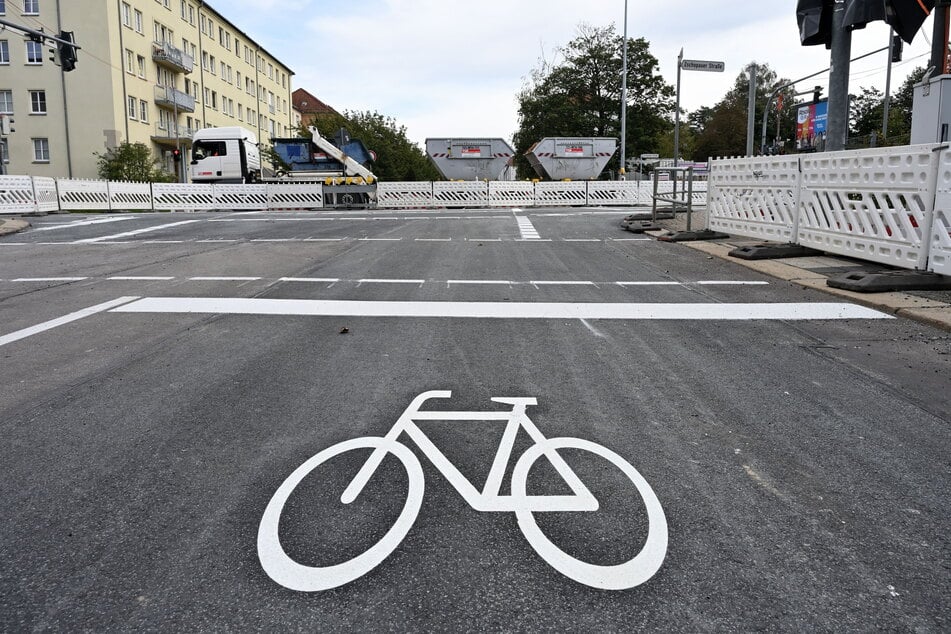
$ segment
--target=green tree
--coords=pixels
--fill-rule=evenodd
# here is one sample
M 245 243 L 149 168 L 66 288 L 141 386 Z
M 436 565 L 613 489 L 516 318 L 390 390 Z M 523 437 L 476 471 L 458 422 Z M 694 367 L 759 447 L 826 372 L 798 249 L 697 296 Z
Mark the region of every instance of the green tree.
M 697 161 L 705 161 L 709 158 L 745 155 L 747 142 L 748 103 L 750 80 L 748 67 L 737 76 L 733 88 L 712 108 L 697 115 L 697 122 L 703 126 L 698 135 L 693 157 Z M 778 138 L 788 148 L 794 142 L 796 129 L 795 89 L 791 87 L 781 90 L 769 103 L 770 108 L 766 122 L 766 133 L 767 145 L 773 145 Z M 758 63 L 754 135 L 754 152 L 759 154 L 762 137 L 763 114 L 769 98 L 779 86 L 786 84 L 789 80 L 782 79 L 767 65 Z M 778 110 L 779 93 L 782 97 L 783 109 Z
M 620 138 L 620 124 L 623 36 L 617 34 L 614 25 L 600 28 L 582 24 L 578 29 L 578 36 L 559 51 L 562 61 L 556 65 L 543 61 L 533 70 L 518 97 L 519 109 L 519 126 L 513 137 L 520 176 L 534 175 L 523 155 L 533 143 L 550 136 L 603 136 Z M 673 111 L 674 90 L 660 75 L 657 59 L 651 54 L 646 39 L 627 39 L 628 58 L 627 156 L 656 151 L 660 138 L 671 126 L 670 116 Z M 619 156 L 615 155 L 608 167 L 616 170 L 619 165 Z
M 307 125 L 314 125 L 324 138 L 333 139 L 340 128 L 345 128 L 353 139 L 360 139 L 367 148 L 375 153 L 378 157 L 372 162 L 371 169 L 378 179 L 386 181 L 417 181 L 440 180 L 441 176 L 420 147 L 408 139 L 405 126 L 401 125 L 392 117 L 386 116 L 374 111 L 345 111 L 342 115 L 331 113 L 318 116 L 309 122 L 302 122 L 301 136 L 308 137 Z
M 174 182 L 176 177 L 162 168 L 159 159 L 154 156 L 150 148 L 141 142 L 133 143 L 123 142 L 117 146 L 109 149 L 104 153 L 96 153 L 99 177 L 103 179 L 117 181 L 153 182 Z

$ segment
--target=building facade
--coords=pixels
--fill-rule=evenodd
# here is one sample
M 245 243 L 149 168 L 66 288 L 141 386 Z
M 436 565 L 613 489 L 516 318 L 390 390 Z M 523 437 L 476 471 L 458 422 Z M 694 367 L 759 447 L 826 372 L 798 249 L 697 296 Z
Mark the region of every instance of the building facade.
M 293 134 L 292 71 L 207 3 L 195 0 L 0 0 L 0 17 L 13 23 L 54 35 L 71 30 L 79 49 L 76 69 L 68 73 L 52 63 L 48 44 L 33 42 L 9 30 L 0 32 L 0 112 L 12 117 L 15 131 L 5 138 L 4 157 L 8 174 L 78 178 L 97 178 L 97 155 L 123 142 L 146 143 L 169 172 L 186 174 L 192 133 L 203 127 L 244 126 L 266 145 L 271 137 Z M 181 161 L 173 158 L 177 148 Z

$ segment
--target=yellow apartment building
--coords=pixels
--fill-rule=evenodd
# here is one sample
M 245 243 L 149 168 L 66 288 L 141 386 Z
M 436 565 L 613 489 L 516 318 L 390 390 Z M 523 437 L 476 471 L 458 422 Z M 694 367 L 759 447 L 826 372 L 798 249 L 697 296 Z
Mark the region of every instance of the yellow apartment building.
M 292 71 L 210 5 L 199 0 L 0 0 L 0 19 L 53 35 L 72 30 L 79 49 L 77 67 L 68 73 L 52 62 L 48 44 L 33 42 L 10 29 L 0 31 L 0 113 L 13 117 L 13 130 L 0 147 L 9 174 L 79 178 L 97 178 L 97 154 L 126 141 L 146 143 L 168 171 L 186 173 L 192 134 L 202 127 L 244 126 L 266 145 L 273 136 L 293 136 Z M 172 152 L 179 147 L 182 160 L 176 163 Z

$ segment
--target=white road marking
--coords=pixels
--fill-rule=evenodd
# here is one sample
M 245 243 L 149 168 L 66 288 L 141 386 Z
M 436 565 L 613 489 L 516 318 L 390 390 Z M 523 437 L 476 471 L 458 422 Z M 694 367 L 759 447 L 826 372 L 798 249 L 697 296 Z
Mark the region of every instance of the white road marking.
M 115 308 L 112 312 L 151 313 L 339 316 L 362 317 L 417 317 L 527 319 L 579 319 L 717 321 L 781 320 L 785 321 L 863 319 L 895 319 L 890 315 L 861 306 L 844 303 L 535 303 L 509 302 L 427 302 L 310 300 L 249 298 L 151 297 Z
M 161 230 L 184 225 L 202 221 L 195 219 L 160 225 L 107 236 L 103 236 L 74 241 L 74 244 L 86 244 L 113 240 L 118 238 L 122 238 Z
M 146 240 L 141 242 L 141 244 L 179 244 L 185 242 L 184 240 Z
M 359 238 L 358 241 L 401 241 L 403 238 L 371 238 L 365 237 L 363 238 Z
M 426 283 L 426 280 L 416 279 L 390 279 L 368 278 L 357 280 L 358 284 L 371 283 L 383 283 L 406 284 L 422 284 Z
M 578 239 L 569 239 L 567 238 L 562 240 L 565 242 L 602 242 L 602 240 L 600 239 L 590 239 L 586 238 Z
M 591 333 L 600 338 L 606 338 L 606 335 L 595 328 L 585 319 L 581 319 L 580 321 Z
M 516 220 L 521 236 L 523 240 L 538 240 L 540 236 L 529 218 L 522 216 L 516 216 Z
M 232 243 L 239 241 L 235 239 L 204 239 L 202 240 L 197 240 L 196 243 Z
M 518 239 L 515 239 L 515 242 L 552 242 L 552 239 L 529 238 L 522 238 Z
M 36 277 L 34 278 L 18 278 L 10 280 L 13 282 L 47 282 L 70 281 L 80 281 L 87 280 L 89 277 Z
M 452 238 L 415 238 L 415 241 L 430 242 L 448 242 L 452 241 Z
M 92 220 L 77 221 L 64 224 L 57 224 L 52 226 L 48 226 L 36 229 L 33 231 L 50 231 L 59 229 L 93 225 L 122 221 L 132 219 L 132 216 L 121 216 L 119 217 L 115 217 L 99 218 Z
M 113 276 L 106 278 L 107 280 L 120 281 L 170 281 L 176 279 L 171 276 Z
M 302 241 L 309 242 L 326 242 L 343 241 L 349 239 L 345 237 L 343 238 L 306 238 Z
M 30 327 L 0 337 L 0 346 L 2 346 L 77 320 L 81 319 L 94 314 L 110 310 L 123 304 L 140 299 L 136 296 L 120 297 L 120 298 L 94 306 Z
M 501 238 L 484 239 L 472 238 L 466 238 L 467 241 L 472 242 L 502 242 Z
M 653 241 L 653 238 L 610 238 L 611 241 L 619 242 L 638 241 Z
M 769 285 L 769 282 L 765 281 L 740 281 L 718 280 L 712 280 L 708 281 L 699 281 L 692 283 L 698 285 L 728 285 L 726 286 L 735 285 Z
M 448 285 L 456 284 L 461 285 L 469 284 L 474 285 L 512 285 L 512 281 L 500 280 L 446 280 Z
M 252 277 L 230 276 L 209 276 L 207 277 L 192 277 L 186 278 L 190 281 L 257 281 L 263 279 L 260 277 Z
M 279 281 L 284 282 L 314 283 L 336 283 L 340 281 L 340 278 L 300 278 L 284 277 L 279 279 Z
M 679 282 L 669 281 L 619 281 L 615 283 L 620 286 L 680 286 L 684 284 Z
M 279 239 L 253 239 L 249 242 L 288 242 L 297 241 L 297 239 L 291 238 L 283 238 Z
M 528 283 L 535 286 L 548 285 L 595 285 L 595 283 L 591 281 L 545 281 L 533 280 Z

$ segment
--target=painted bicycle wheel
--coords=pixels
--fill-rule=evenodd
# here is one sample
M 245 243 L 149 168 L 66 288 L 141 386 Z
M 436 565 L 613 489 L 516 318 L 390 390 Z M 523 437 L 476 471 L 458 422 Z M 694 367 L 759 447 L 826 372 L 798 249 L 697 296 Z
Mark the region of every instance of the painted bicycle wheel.
M 600 589 L 619 590 L 632 588 L 645 582 L 653 576 L 661 566 L 665 557 L 668 543 L 668 531 L 666 519 L 662 506 L 650 485 L 633 466 L 620 456 L 607 448 L 592 442 L 575 438 L 562 437 L 548 439 L 532 446 L 517 461 L 512 478 L 512 495 L 525 498 L 528 474 L 535 461 L 546 453 L 564 449 L 575 449 L 591 452 L 607 460 L 619 469 L 629 479 L 640 495 L 646 510 L 648 522 L 648 536 L 640 552 L 628 561 L 615 565 L 596 565 L 582 561 L 564 552 L 542 532 L 535 520 L 534 513 L 528 510 L 515 511 L 519 526 L 531 546 L 547 563 L 566 576 L 580 583 Z
M 273 495 L 265 510 L 258 530 L 257 547 L 260 563 L 270 578 L 281 585 L 293 590 L 308 592 L 325 590 L 346 584 L 362 576 L 377 566 L 392 553 L 405 537 L 419 513 L 424 493 L 424 478 L 421 466 L 415 455 L 403 444 L 378 437 L 362 437 L 336 444 L 311 457 L 290 474 Z M 323 463 L 345 452 L 365 448 L 375 449 L 382 448 L 401 461 L 408 477 L 408 489 L 405 503 L 395 523 L 381 539 L 360 555 L 341 563 L 328 566 L 307 566 L 294 561 L 282 547 L 279 537 L 280 518 L 286 502 L 302 480 Z

